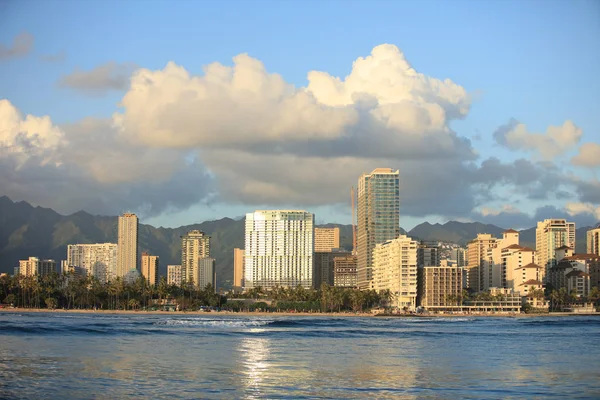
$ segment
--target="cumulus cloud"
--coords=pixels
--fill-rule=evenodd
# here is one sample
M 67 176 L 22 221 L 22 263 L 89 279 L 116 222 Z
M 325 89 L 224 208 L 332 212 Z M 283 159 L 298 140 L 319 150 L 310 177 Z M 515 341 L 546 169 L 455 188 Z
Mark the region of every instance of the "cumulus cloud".
M 566 212 L 571 216 L 583 214 L 590 214 L 594 216 L 598 220 L 600 220 L 600 205 L 589 203 L 584 203 L 570 202 L 565 205 Z
M 69 74 L 62 77 L 59 81 L 59 86 L 75 90 L 90 95 L 99 95 L 111 90 L 124 90 L 128 87 L 129 79 L 136 65 L 130 63 L 125 63 L 121 64 L 111 61 L 87 71 L 77 68 Z
M 516 150 L 531 151 L 539 154 L 542 159 L 546 160 L 550 160 L 574 147 L 579 142 L 582 135 L 582 130 L 569 120 L 565 121 L 562 126 L 549 126 L 544 134 L 529 132 L 525 124 L 520 123 L 512 118 L 507 124 L 498 128 L 494 134 L 494 138 L 497 143 L 512 150 Z
M 571 164 L 578 166 L 590 167 L 591 168 L 600 167 L 600 144 L 596 143 L 585 143 L 581 146 L 580 146 L 578 154 L 571 159 Z
M 4 44 L 0 43 L 0 60 L 5 60 L 25 56 L 33 49 L 34 38 L 30 33 L 24 32 L 17 35 L 13 40 L 12 44 L 8 46 Z

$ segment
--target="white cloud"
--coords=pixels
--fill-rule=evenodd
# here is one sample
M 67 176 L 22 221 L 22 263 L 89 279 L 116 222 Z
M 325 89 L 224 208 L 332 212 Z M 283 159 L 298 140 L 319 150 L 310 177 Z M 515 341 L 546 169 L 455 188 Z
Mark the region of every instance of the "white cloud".
M 529 132 L 525 124 L 513 120 L 507 125 L 499 128 L 494 135 L 495 138 L 498 143 L 512 150 L 532 151 L 537 153 L 545 160 L 551 160 L 557 156 L 566 152 L 576 145 L 580 141 L 582 134 L 582 130 L 569 120 L 565 121 L 562 126 L 549 126 L 544 134 Z
M 600 144 L 596 143 L 585 143 L 581 146 L 580 146 L 578 154 L 571 159 L 571 164 L 578 166 L 590 167 L 591 168 L 600 167 Z
M 600 220 L 600 205 L 596 205 L 591 203 L 586 203 L 570 202 L 565 205 L 565 209 L 570 216 L 573 216 L 583 214 L 590 214 L 594 216 L 598 220 Z

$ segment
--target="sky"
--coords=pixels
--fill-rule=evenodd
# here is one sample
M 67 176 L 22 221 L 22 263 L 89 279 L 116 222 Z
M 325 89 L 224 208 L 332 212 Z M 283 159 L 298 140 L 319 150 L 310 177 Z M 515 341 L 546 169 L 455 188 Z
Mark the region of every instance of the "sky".
M 361 174 L 382 166 L 400 170 L 400 225 L 407 230 L 422 222 L 477 221 L 509 228 L 529 228 L 542 218 L 568 218 L 583 227 L 600 221 L 600 2 L 596 1 L 323 1 L 84 1 L 5 1 L 0 2 L 0 194 L 67 214 L 82 210 L 101 215 L 114 215 L 128 210 L 139 214 L 143 223 L 173 227 L 226 217 L 237 218 L 256 209 L 297 208 L 314 212 L 318 223 L 351 221 L 350 192 Z

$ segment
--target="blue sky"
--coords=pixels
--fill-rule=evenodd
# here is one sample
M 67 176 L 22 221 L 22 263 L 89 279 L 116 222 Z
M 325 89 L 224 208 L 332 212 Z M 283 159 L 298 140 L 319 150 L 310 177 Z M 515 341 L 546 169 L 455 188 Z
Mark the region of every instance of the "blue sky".
M 510 205 L 532 218 L 540 207 L 551 206 L 563 213 L 566 202 L 581 204 L 571 216 L 594 220 L 598 167 L 592 162 L 583 167 L 568 162 L 583 144 L 600 142 L 600 80 L 597 69 L 600 64 L 600 4 L 596 1 L 451 1 L 317 2 L 233 1 L 229 2 L 187 1 L 128 1 L 7 1 L 0 6 L 0 43 L 8 48 L 16 36 L 25 32 L 33 36 L 33 46 L 26 55 L 0 60 L 0 98 L 8 100 L 22 115 L 49 116 L 55 126 L 74 124 L 86 118 L 109 119 L 124 108 L 118 107 L 129 88 L 82 93 L 81 88 L 58 83 L 76 69 L 87 72 L 108 62 L 131 65 L 154 71 L 163 69 L 172 60 L 192 75 L 202 75 L 204 66 L 217 62 L 231 67 L 233 57 L 243 52 L 262 62 L 269 73 L 277 73 L 288 83 L 302 89 L 308 85 L 308 71 L 323 71 L 341 79 L 351 73 L 353 60 L 368 56 L 374 47 L 386 43 L 397 45 L 413 68 L 423 75 L 442 80 L 449 79 L 466 90 L 471 99 L 470 110 L 460 119 L 448 119 L 447 124 L 459 137 L 467 139 L 480 157 L 471 161 L 477 166 L 492 156 L 507 164 L 522 158 L 533 161 L 538 168 L 547 169 L 531 147 L 524 145 L 503 146 L 492 134 L 512 118 L 525 125 L 528 132 L 544 134 L 549 125 L 560 126 L 568 119 L 583 131 L 577 144 L 542 162 L 551 162 L 560 175 L 575 177 L 591 186 L 592 195 L 583 195 L 580 187 L 555 188 L 577 194 L 569 199 L 549 195 L 520 198 L 513 183 L 489 185 L 493 199 L 476 201 L 472 212 L 412 211 L 402 217 L 401 226 L 409 228 L 424 220 L 444 222 L 449 219 L 475 220 L 482 208 L 497 210 L 479 217 L 495 222 L 493 213 Z M 149 204 L 154 211 L 145 220 L 154 224 L 172 226 L 225 216 L 238 216 L 259 207 L 279 207 L 287 205 L 284 198 L 270 204 L 259 198 L 247 201 L 221 195 L 222 190 L 216 188 L 212 196 L 169 206 Z M 317 221 L 349 222 L 349 214 L 329 198 L 304 205 L 317 213 Z M 113 208 L 84 203 L 44 204 L 68 213 L 80 208 L 99 213 L 135 207 L 135 203 L 123 202 L 106 195 Z M 12 176 L 9 197 L 41 204 L 44 197 L 18 189 L 32 177 Z M 216 187 L 221 179 L 216 167 L 207 167 Z M 302 198 L 290 195 L 289 206 L 304 206 Z M 243 185 L 243 176 L 236 172 L 237 181 L 228 185 Z M 61 60 L 46 62 L 40 58 L 52 55 Z M 151 181 L 143 190 L 160 189 Z M 177 157 L 190 158 L 190 153 L 180 152 Z M 355 179 L 344 184 L 349 187 L 356 184 Z

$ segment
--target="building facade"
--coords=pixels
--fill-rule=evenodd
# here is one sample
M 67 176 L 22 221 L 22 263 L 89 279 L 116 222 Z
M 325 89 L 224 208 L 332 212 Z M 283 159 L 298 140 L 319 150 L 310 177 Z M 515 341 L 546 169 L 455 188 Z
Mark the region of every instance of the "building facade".
M 51 274 L 57 272 L 56 265 L 56 261 L 49 259 L 43 260 L 36 257 L 30 257 L 26 260 L 19 260 L 19 274 L 25 276 L 43 276 Z
M 77 267 L 81 269 L 81 274 L 96 277 L 100 282 L 105 283 L 117 277 L 118 249 L 118 245 L 113 243 L 103 243 L 99 244 L 76 244 L 67 246 L 67 256 L 66 265 L 69 267 Z
M 314 260 L 313 283 L 315 288 L 318 289 L 322 284 L 326 284 L 333 287 L 335 279 L 334 274 L 335 266 L 334 261 L 336 257 L 346 257 L 351 255 L 351 253 L 340 249 L 333 249 L 332 251 L 320 252 L 315 251 L 314 256 Z
M 405 235 L 402 235 L 396 239 L 379 244 L 375 248 L 373 254 L 373 288 L 379 292 L 390 290 L 392 297 L 392 303 L 396 308 L 413 310 L 416 308 L 417 286 L 417 251 L 418 243 Z
M 234 266 L 233 270 L 234 274 L 233 279 L 233 285 L 234 289 L 241 289 L 243 286 L 244 264 L 244 249 L 234 248 Z
M 126 213 L 118 217 L 118 249 L 117 272 L 117 276 L 121 277 L 125 277 L 131 269 L 138 269 L 138 227 L 139 223 L 138 218 L 135 214 L 130 213 Z
M 600 223 L 593 229 L 588 230 L 587 235 L 587 254 L 595 254 L 600 256 Z
M 181 285 L 183 281 L 182 266 L 180 265 L 168 265 L 167 268 L 167 281 L 168 285 L 170 285 L 181 286 Z
M 467 248 L 467 260 L 466 273 L 468 274 L 467 281 L 467 285 L 472 291 L 477 292 L 481 291 L 484 286 L 483 277 L 483 273 L 480 273 L 484 266 L 484 262 L 486 258 L 488 249 L 492 248 L 498 240 L 490 234 L 483 234 L 478 234 L 476 238 L 468 243 Z
M 357 288 L 357 262 L 356 255 L 352 255 L 334 257 L 333 261 L 334 265 L 334 286 L 336 287 Z
M 143 252 L 141 258 L 141 273 L 149 285 L 155 286 L 158 282 L 159 270 L 159 257 L 157 256 L 151 255 L 147 252 Z
M 440 266 L 440 251 L 438 242 L 426 241 L 421 241 L 417 249 L 417 265 L 420 269 L 426 266 Z
M 330 252 L 334 249 L 338 249 L 340 246 L 340 232 L 339 227 L 335 227 L 331 228 L 314 228 L 314 252 Z
M 373 277 L 373 251 L 376 245 L 396 238 L 400 236 L 399 219 L 399 171 L 388 168 L 377 168 L 369 174 L 364 174 L 358 179 L 357 200 L 357 272 L 358 286 L 361 290 L 370 288 Z
M 205 288 L 210 284 L 215 292 L 216 288 L 216 281 L 215 258 L 205 257 L 200 259 L 199 260 L 196 275 L 193 280 L 196 285 L 201 289 Z
M 567 246 L 575 250 L 575 223 L 566 221 L 565 219 L 546 219 L 546 220 L 538 222 L 536 230 L 536 251 L 537 263 L 544 269 L 542 278 L 545 282 L 545 276 L 553 266 L 557 265 L 559 260 L 556 259 L 556 249 L 562 246 Z
M 191 282 L 197 285 L 199 281 L 195 280 L 199 273 L 199 260 L 203 258 L 210 257 L 210 236 L 199 230 L 191 230 L 185 235 L 181 236 L 182 244 L 182 254 L 181 258 L 182 276 L 182 281 Z
M 425 266 L 423 269 L 423 287 L 421 301 L 421 306 L 427 309 L 445 308 L 455 306 L 460 306 L 462 298 L 462 267 L 452 266 Z
M 244 280 L 244 289 L 259 287 L 269 290 L 277 286 L 284 287 L 295 287 L 299 285 L 307 289 L 313 286 L 314 223 L 314 214 L 301 210 L 258 210 L 246 215 L 245 227 Z

